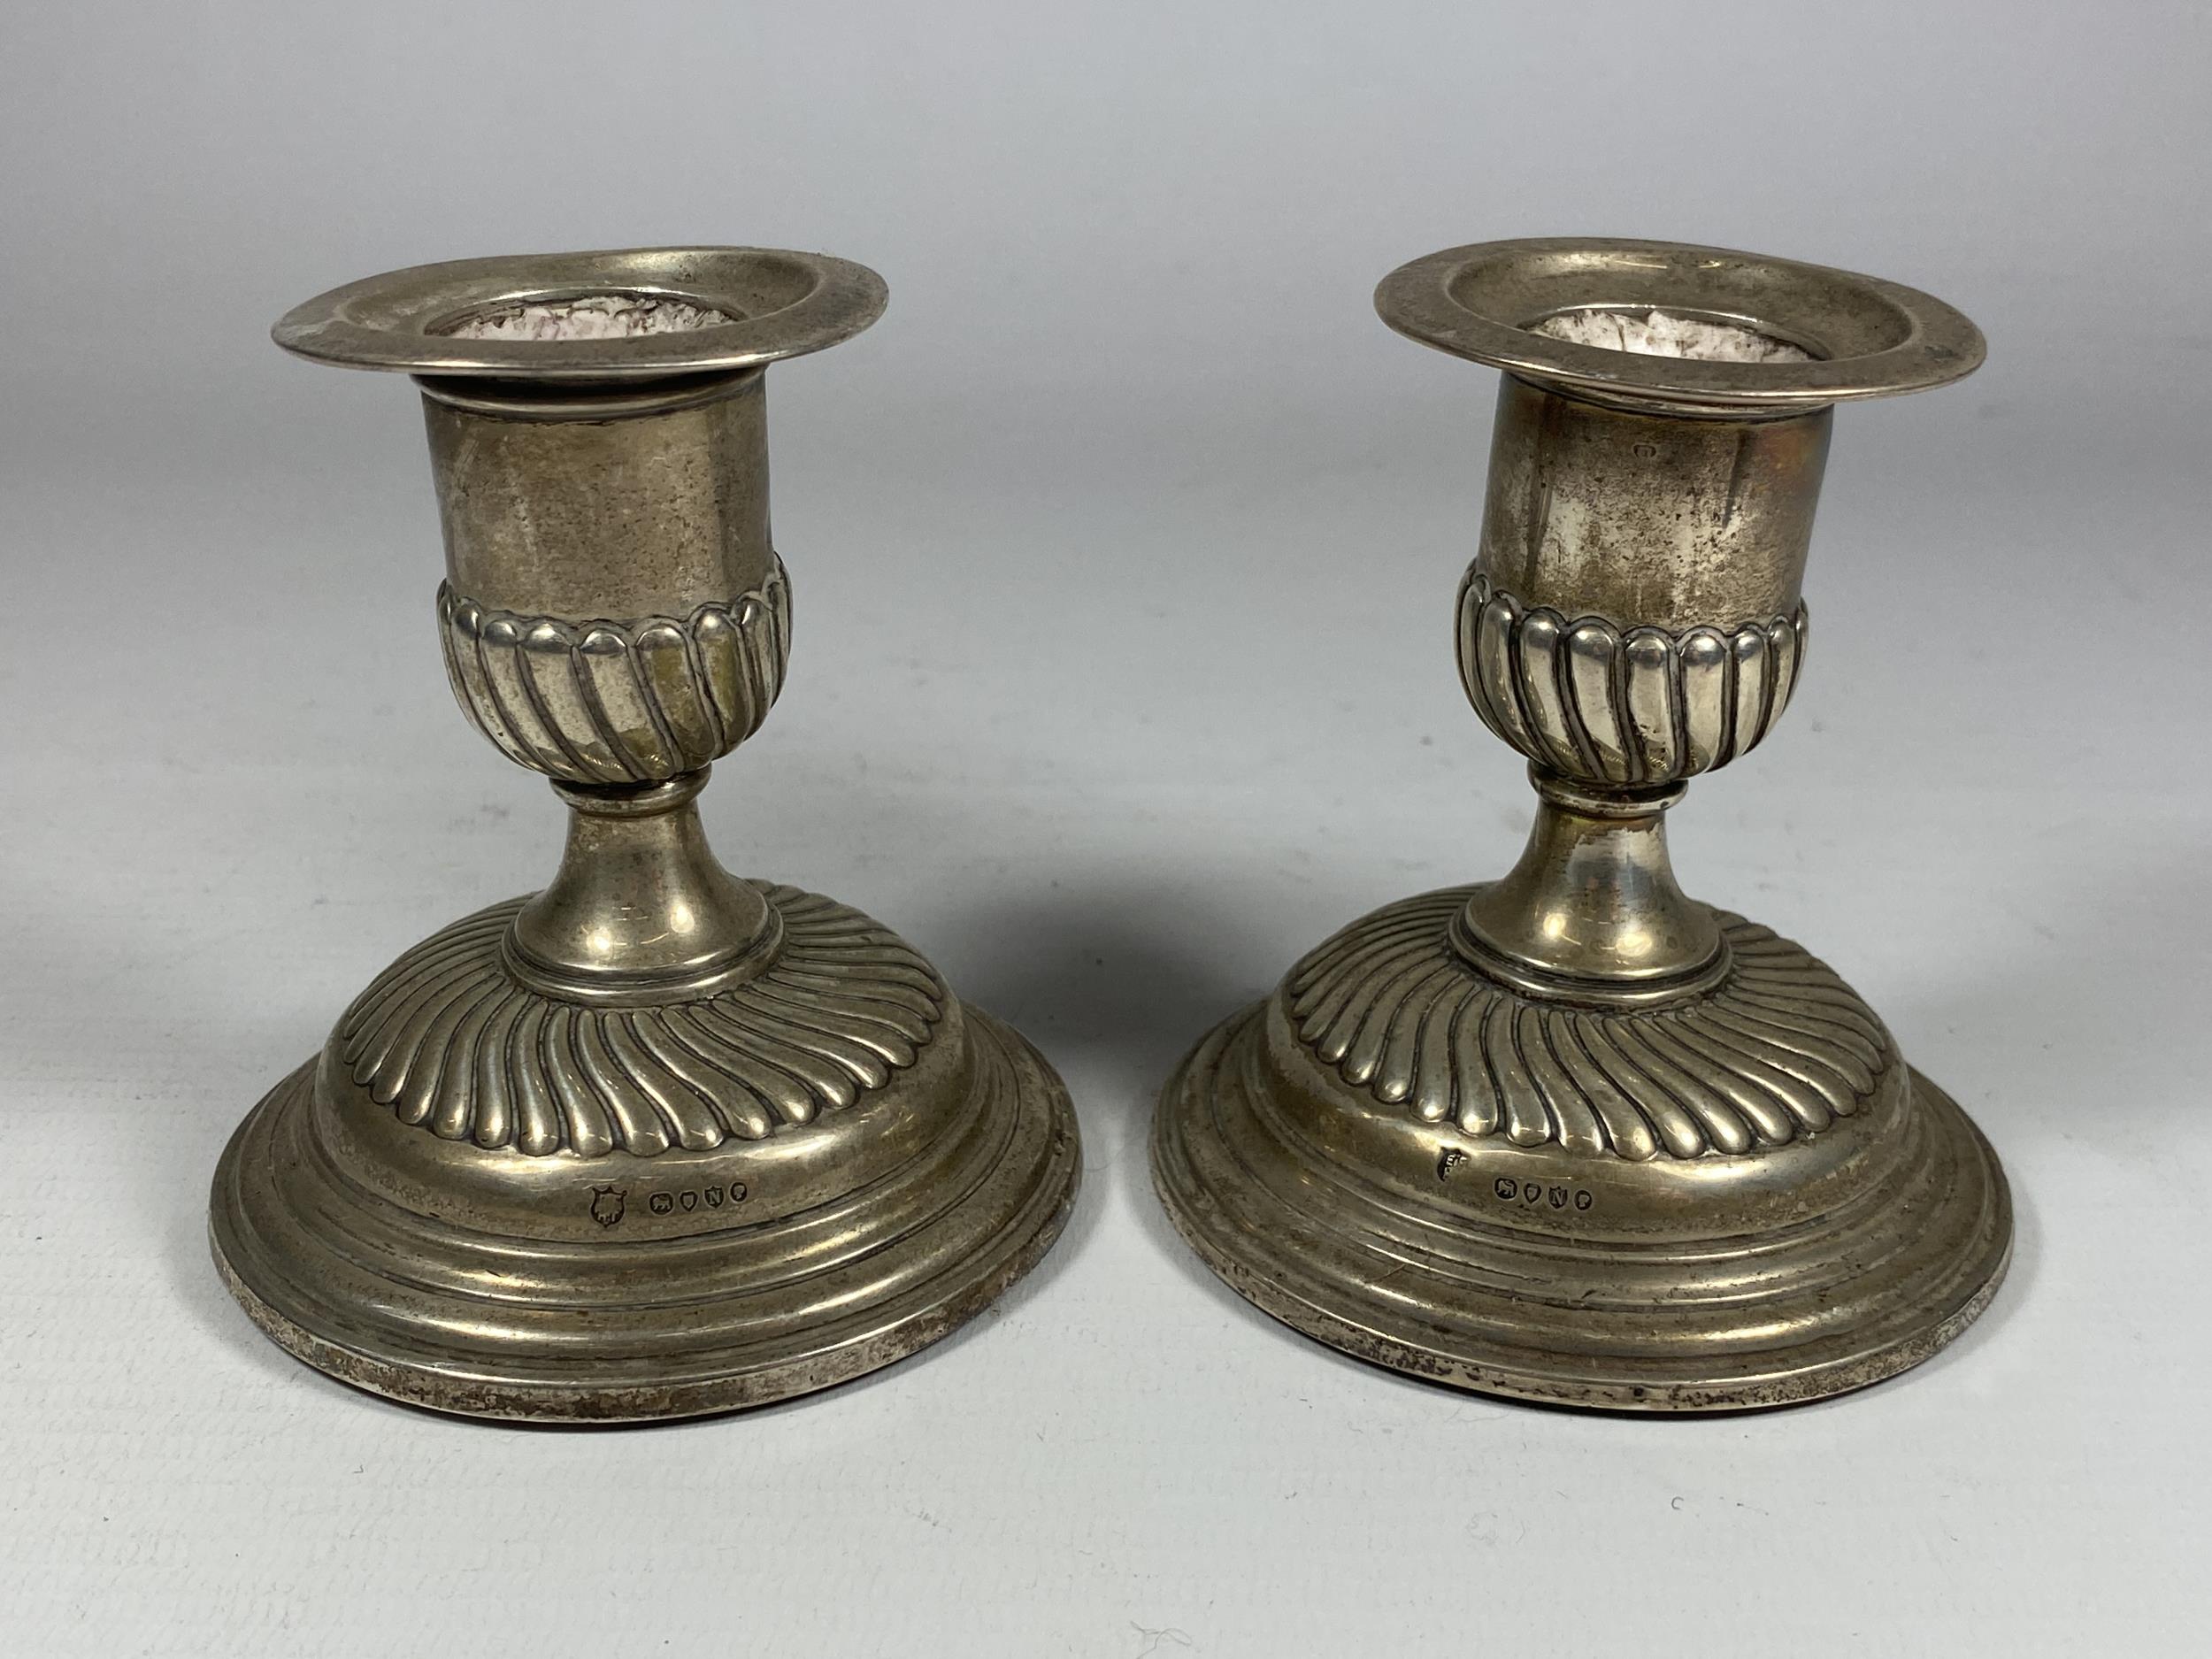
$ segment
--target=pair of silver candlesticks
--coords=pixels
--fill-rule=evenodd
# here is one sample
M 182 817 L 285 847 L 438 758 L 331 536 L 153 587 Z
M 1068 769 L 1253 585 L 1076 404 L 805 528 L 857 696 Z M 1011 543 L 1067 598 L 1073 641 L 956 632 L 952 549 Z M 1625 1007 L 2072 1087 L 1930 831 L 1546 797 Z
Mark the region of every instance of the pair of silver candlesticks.
M 400 956 L 242 1123 L 215 1172 L 211 1243 L 227 1284 L 268 1336 L 318 1369 L 403 1402 L 496 1419 L 644 1421 L 744 1407 L 823 1387 L 899 1359 L 972 1317 L 1042 1256 L 1066 1221 L 1080 1173 L 1076 1117 L 1054 1071 L 1016 1032 L 957 998 L 922 955 L 873 918 L 819 895 L 729 874 L 708 850 L 694 804 L 710 765 L 757 729 L 783 683 L 792 604 L 768 525 L 764 367 L 859 333 L 886 303 L 879 278 L 841 258 L 754 249 L 693 248 L 487 259 L 409 269 L 333 290 L 284 318 L 277 342 L 318 362 L 409 373 L 421 388 L 449 565 L 436 613 L 453 689 L 470 720 L 514 762 L 547 775 L 571 811 L 566 852 L 549 887 L 470 915 Z M 1794 687 L 1807 639 L 1801 580 L 1834 403 L 1947 383 L 1982 360 L 1974 325 L 1929 295 L 1845 272 L 1717 249 L 1620 240 L 1538 239 L 1463 246 L 1403 265 L 1378 291 L 1383 319 L 1413 339 L 1503 370 L 1480 547 L 1458 592 L 1457 660 L 1481 719 L 1528 759 L 1539 806 L 1526 851 L 1502 879 L 1414 896 L 1350 924 L 1197 1045 L 1159 1098 L 1151 1149 L 1157 1194 L 1190 1244 L 1235 1290 L 1283 1322 L 1358 1356 L 1459 1386 L 1578 1406 L 1656 1411 L 1773 1406 L 1858 1387 L 1922 1361 L 1976 1317 L 2004 1275 L 2013 1228 L 2005 1177 L 1983 1137 L 1843 980 L 1793 941 L 1686 897 L 1671 875 L 1663 826 L 1688 779 L 1739 757 L 1768 734 Z

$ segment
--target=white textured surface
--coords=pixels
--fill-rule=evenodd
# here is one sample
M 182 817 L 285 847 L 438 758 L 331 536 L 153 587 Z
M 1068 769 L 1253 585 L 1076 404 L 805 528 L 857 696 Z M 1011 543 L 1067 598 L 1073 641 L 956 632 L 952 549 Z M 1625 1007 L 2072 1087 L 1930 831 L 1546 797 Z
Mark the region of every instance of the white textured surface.
M 672 297 L 638 295 L 593 295 L 566 300 L 525 303 L 466 319 L 448 332 L 455 338 L 534 341 L 573 341 L 624 338 L 694 331 L 737 320 L 723 311 Z
M 1794 345 L 1748 327 L 1678 316 L 1654 309 L 1640 314 L 1597 311 L 1571 311 L 1544 319 L 1531 332 L 1563 341 L 1639 354 L 1711 361 L 1754 363 L 1807 361 L 1809 354 Z
M 0 1650 L 28 1659 L 445 1659 L 817 1654 L 1136 1659 L 2202 1654 L 2212 1522 L 2208 961 L 2207 354 L 2202 323 L 2205 26 L 2172 9 L 1824 8 L 1248 7 L 649 8 L 387 6 L 371 29 L 342 9 L 104 6 L 20 7 L 0 58 L 0 278 L 71 303 L 12 333 L 0 411 Z M 883 269 L 894 303 L 862 340 L 772 372 L 777 531 L 798 595 L 791 687 L 757 741 L 718 770 L 705 817 L 732 863 L 840 895 L 894 923 L 1062 1064 L 1087 1135 L 1087 1190 L 1061 1250 L 971 1333 L 871 1382 L 754 1417 L 639 1433 L 504 1432 L 406 1413 L 317 1379 L 259 1339 L 216 1285 L 202 1240 L 207 1176 L 230 1126 L 401 946 L 553 868 L 558 810 L 452 710 L 432 628 L 437 534 L 414 392 L 400 379 L 311 369 L 267 345 L 270 319 L 328 284 L 424 258 L 710 239 L 831 250 Z M 1157 1216 L 1142 1160 L 1148 1095 L 1185 1043 L 1343 920 L 1399 894 L 1504 870 L 1529 818 L 1521 768 L 1465 707 L 1449 659 L 1451 595 L 1475 540 L 1492 374 L 1389 335 L 1365 296 L 1395 261 L 1478 236 L 1581 229 L 1699 239 L 1846 265 L 1929 288 L 1985 326 L 1991 366 L 1957 389 L 1841 410 L 1809 581 L 1814 640 L 1799 698 L 1756 755 L 1692 788 L 1674 830 L 1685 883 L 1808 941 L 1853 979 L 2001 1148 L 2021 1201 L 2020 1259 L 1987 1320 L 1932 1366 L 1856 1398 L 1782 1415 L 1673 1424 L 1587 1419 L 1446 1394 L 1340 1360 L 1254 1315 L 1198 1270 Z M 1714 111 L 1810 76 L 1853 97 L 1804 97 L 1731 146 Z M 1695 51 L 1598 50 L 1617 22 Z

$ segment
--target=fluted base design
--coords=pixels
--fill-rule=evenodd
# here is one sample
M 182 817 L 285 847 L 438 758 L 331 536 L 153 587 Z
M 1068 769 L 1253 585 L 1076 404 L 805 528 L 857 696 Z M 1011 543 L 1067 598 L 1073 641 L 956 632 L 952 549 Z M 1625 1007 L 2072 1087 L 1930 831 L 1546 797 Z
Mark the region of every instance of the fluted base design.
M 1155 1121 L 1151 1160 L 1159 1196 L 1186 1239 L 1231 1286 L 1274 1317 L 1358 1357 L 1460 1387 L 1563 1405 L 1640 1411 L 1721 1410 L 1786 1405 L 1863 1386 L 1922 1362 L 1972 1322 L 2004 1277 L 2013 1233 L 2008 1190 L 1993 1152 L 1955 1102 L 1903 1063 L 1884 1027 L 1839 979 L 1794 945 L 1740 918 L 1716 912 L 1730 954 L 1717 983 L 1665 1006 L 1621 1010 L 1530 995 L 1488 978 L 1454 941 L 1453 921 L 1475 888 L 1409 899 L 1362 919 L 1310 954 L 1269 1000 L 1229 1019 L 1202 1041 L 1165 1087 Z
M 955 999 L 910 948 L 858 913 L 789 888 L 767 888 L 783 937 L 772 966 L 744 985 L 694 1002 L 600 1010 L 553 1002 L 513 981 L 498 956 L 507 904 L 450 927 L 405 956 L 349 1010 L 323 1054 L 280 1082 L 240 1126 L 215 1172 L 210 1235 L 224 1279 L 260 1328 L 296 1357 L 349 1383 L 422 1407 L 488 1418 L 611 1422 L 675 1418 L 760 1404 L 831 1386 L 906 1356 L 973 1317 L 1038 1261 L 1064 1226 L 1080 1173 L 1077 1124 L 1059 1079 L 1018 1033 Z

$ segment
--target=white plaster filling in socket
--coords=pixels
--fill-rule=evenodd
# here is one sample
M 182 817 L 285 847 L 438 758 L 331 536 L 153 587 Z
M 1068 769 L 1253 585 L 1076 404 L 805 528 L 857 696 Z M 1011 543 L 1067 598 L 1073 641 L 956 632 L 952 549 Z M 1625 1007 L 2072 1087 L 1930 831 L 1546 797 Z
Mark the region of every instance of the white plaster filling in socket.
M 1652 356 L 1709 361 L 1749 363 L 1810 361 L 1812 355 L 1796 346 L 1748 326 L 1679 316 L 1655 309 L 1647 311 L 1575 311 L 1555 314 L 1531 326 L 1530 332 L 1565 342 Z
M 474 314 L 437 332 L 458 339 L 561 342 L 626 338 L 693 331 L 736 322 L 741 319 L 721 311 L 666 295 L 611 293 L 513 303 Z

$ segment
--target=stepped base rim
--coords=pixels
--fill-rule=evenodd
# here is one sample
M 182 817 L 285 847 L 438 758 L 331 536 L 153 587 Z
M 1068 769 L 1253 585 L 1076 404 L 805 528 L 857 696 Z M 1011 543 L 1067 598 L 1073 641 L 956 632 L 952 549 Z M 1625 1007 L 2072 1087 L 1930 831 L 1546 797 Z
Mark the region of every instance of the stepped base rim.
M 1663 1354 L 1647 1340 L 1611 1348 L 1574 1306 L 1575 1288 L 1601 1276 L 1605 1246 L 1593 1245 L 1548 1286 L 1531 1276 L 1527 1298 L 1494 1289 L 1470 1290 L 1471 1279 L 1536 1273 L 1523 1242 L 1471 1222 L 1450 1231 L 1451 1257 L 1433 1269 L 1406 1258 L 1402 1210 L 1364 1197 L 1358 1171 L 1326 1170 L 1255 1127 L 1237 1045 L 1264 1041 L 1265 1002 L 1225 1020 L 1181 1064 L 1162 1091 L 1154 1121 L 1150 1158 L 1155 1192 L 1178 1231 L 1213 1273 L 1248 1302 L 1302 1334 L 1370 1363 L 1468 1391 L 1556 1407 L 1639 1414 L 1723 1414 L 1804 1403 L 1861 1389 L 1919 1365 L 1959 1336 L 1990 1304 L 2009 1269 L 2013 1234 L 2009 1187 L 1990 1144 L 1948 1094 L 1908 1067 L 1914 1111 L 1925 1114 L 1929 1164 L 1942 1161 L 1957 1179 L 1912 1220 L 1944 1242 L 1915 1284 L 1930 1296 L 1870 1297 L 1865 1317 L 1827 1326 L 1810 1339 L 1745 1349 L 1740 1333 L 1759 1324 L 1759 1292 L 1711 1303 L 1708 1325 L 1694 1303 L 1653 1301 L 1653 1316 L 1672 1328 Z M 1839 1262 L 1883 1224 L 1878 1210 L 1834 1235 Z M 1774 1315 L 1804 1311 L 1806 1289 L 1785 1284 L 1774 1292 Z M 1660 1246 L 1618 1247 L 1647 1275 Z M 1686 1265 L 1727 1237 L 1680 1241 Z M 1635 1296 L 1626 1275 L 1607 1293 L 1617 1308 Z M 1277 1185 L 1253 1172 L 1252 1158 L 1268 1161 Z M 1333 1213 L 1324 1214 L 1310 1194 L 1326 1189 Z M 1666 1180 L 1669 1165 L 1635 1166 Z M 1347 1094 L 1345 1110 L 1366 1110 L 1366 1102 Z
M 714 1303 L 671 1303 L 649 1357 L 626 1348 L 595 1354 L 587 1342 L 553 1357 L 508 1337 L 422 1342 L 362 1302 L 325 1301 L 310 1268 L 266 1247 L 251 1218 L 286 1203 L 280 1162 L 268 1155 L 270 1137 L 312 1099 L 315 1060 L 296 1070 L 246 1117 L 225 1149 L 215 1173 L 210 1217 L 210 1248 L 223 1282 L 259 1330 L 294 1358 L 336 1379 L 385 1398 L 442 1414 L 518 1424 L 638 1425 L 722 1414 L 807 1395 L 888 1366 L 938 1341 L 977 1316 L 1039 1263 L 1066 1227 L 1080 1181 L 1079 1130 L 1065 1087 L 1043 1057 L 1012 1029 L 970 1005 L 962 1010 L 979 1062 L 997 1070 L 1003 1101 L 985 1110 L 1002 1117 L 1003 1146 L 959 1200 L 902 1225 L 888 1225 L 864 1263 L 878 1276 L 949 1231 L 970 1244 L 956 1259 L 876 1300 L 838 1301 L 834 1317 L 734 1347 L 681 1347 L 685 1322 L 711 1323 Z M 483 1302 L 454 1295 L 443 1309 L 456 1332 L 486 1314 Z M 406 1259 L 396 1258 L 354 1270 L 386 1273 L 422 1299 Z M 757 1257 L 774 1254 L 754 1228 L 740 1248 Z M 698 1256 L 696 1240 L 678 1240 L 666 1248 Z M 436 1225 L 412 1214 L 408 1224 L 419 1230 Z M 826 1289 L 851 1290 L 863 1278 Z

